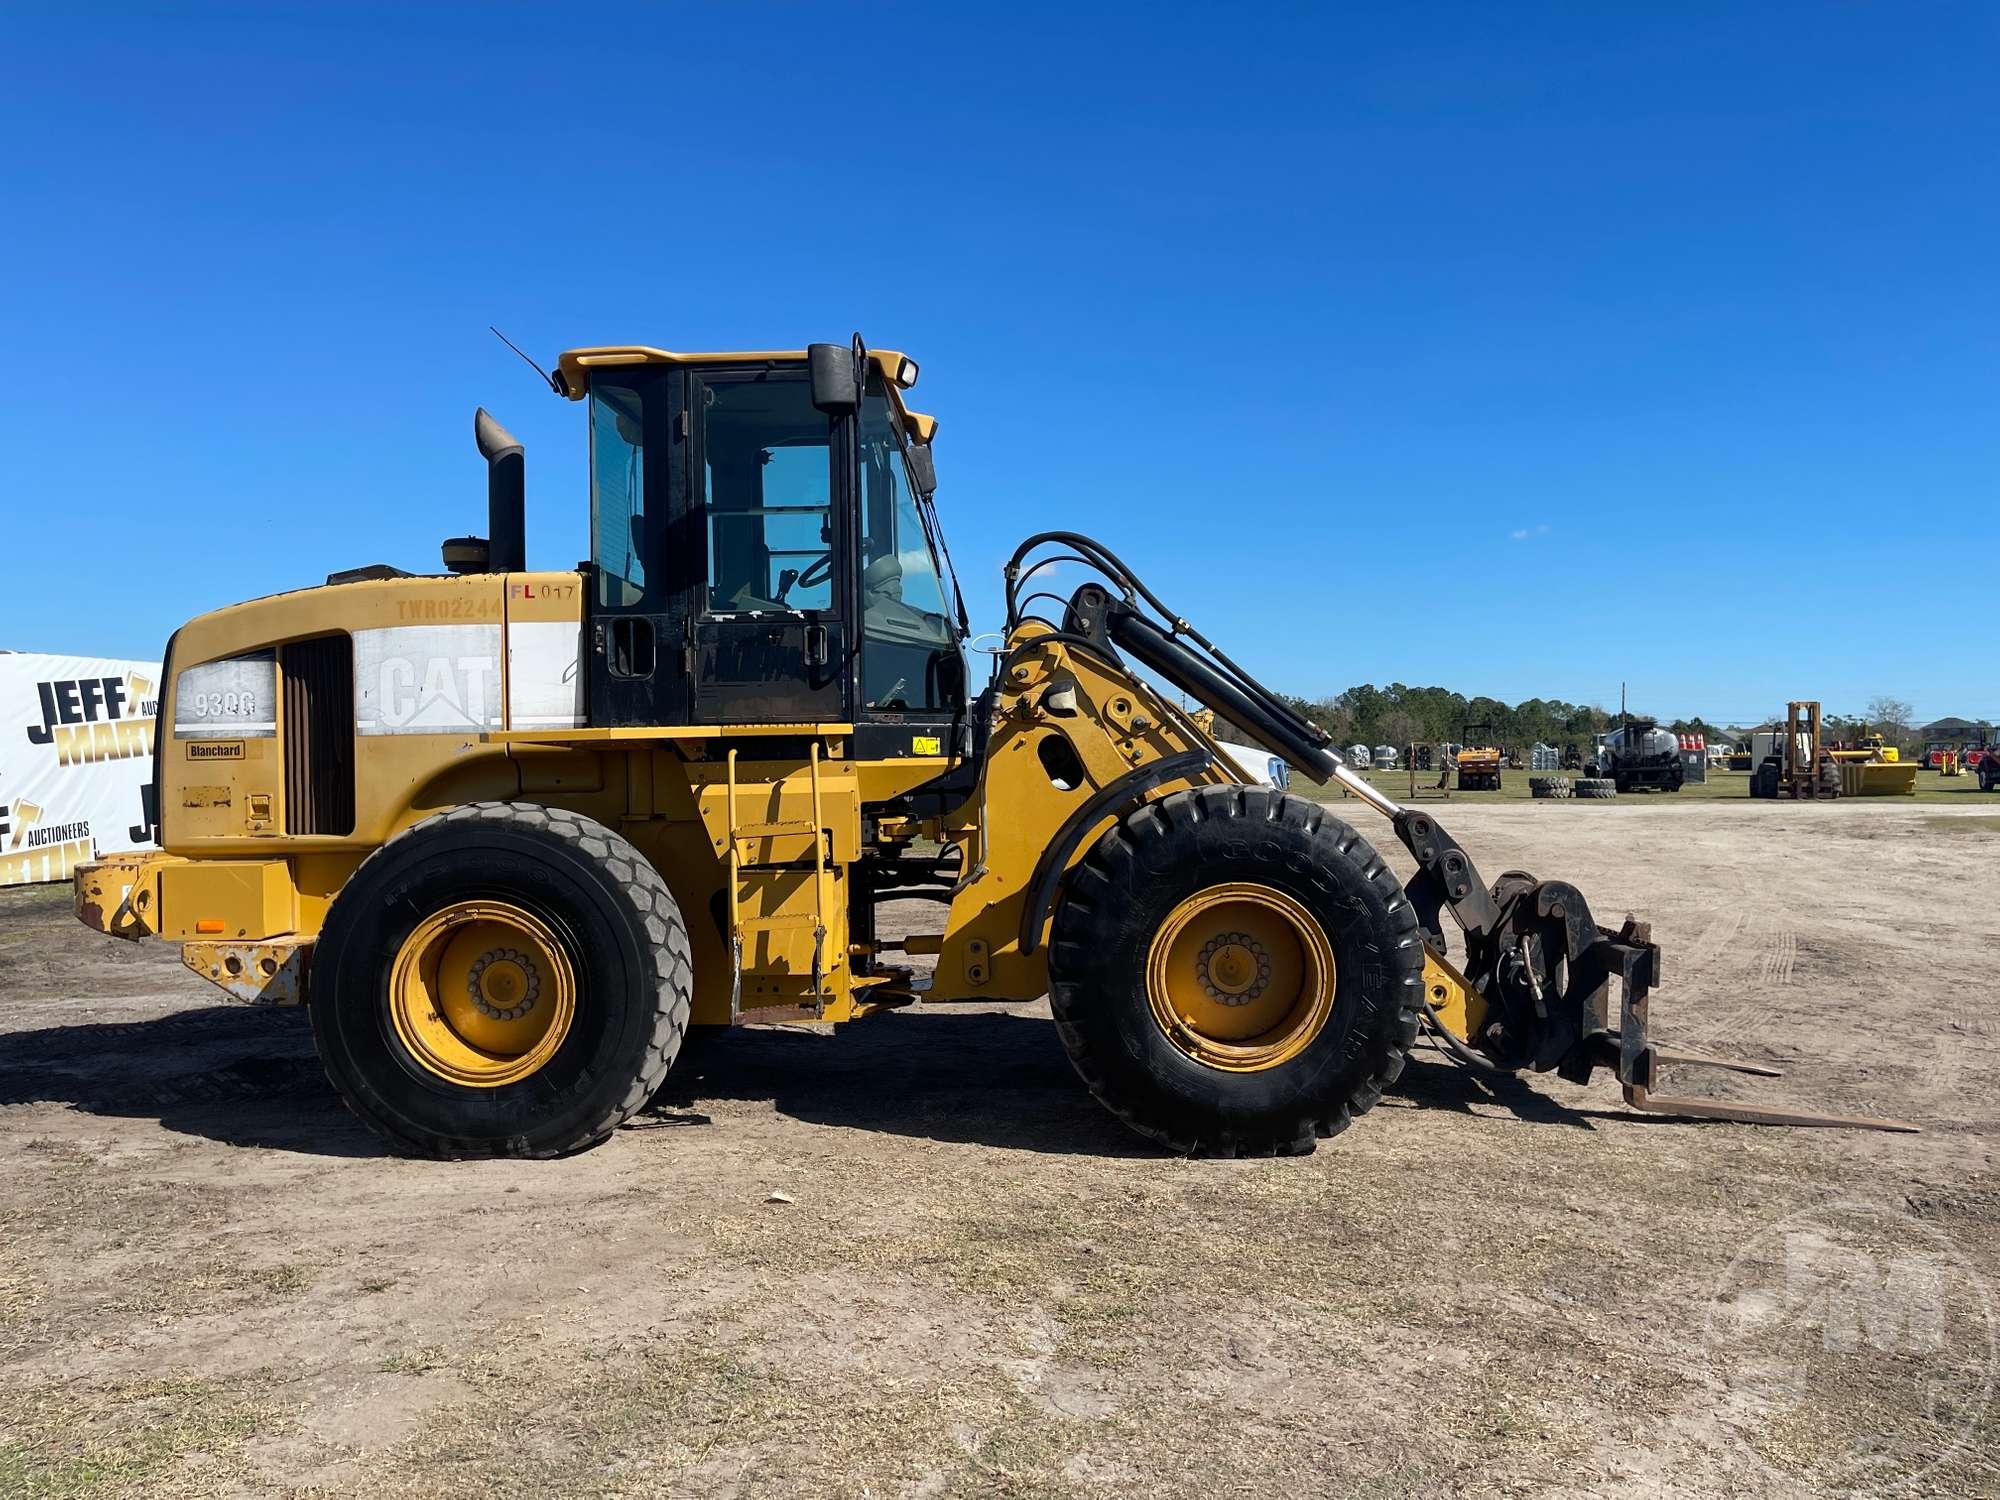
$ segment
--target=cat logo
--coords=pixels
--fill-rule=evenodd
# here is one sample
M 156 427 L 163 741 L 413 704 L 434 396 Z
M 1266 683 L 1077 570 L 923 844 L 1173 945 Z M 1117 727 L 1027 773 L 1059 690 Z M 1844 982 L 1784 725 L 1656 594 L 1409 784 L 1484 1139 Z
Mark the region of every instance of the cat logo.
M 503 706 L 500 669 L 501 633 L 498 624 L 439 626 L 394 626 L 355 633 L 356 728 L 361 736 L 477 732 L 501 728 Z

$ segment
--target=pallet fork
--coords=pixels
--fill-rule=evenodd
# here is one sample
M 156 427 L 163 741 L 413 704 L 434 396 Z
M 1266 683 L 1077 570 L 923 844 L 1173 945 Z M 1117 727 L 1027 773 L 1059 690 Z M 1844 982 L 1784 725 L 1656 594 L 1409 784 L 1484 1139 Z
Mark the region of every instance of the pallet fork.
M 1435 994 L 1450 997 L 1447 1012 L 1427 1004 L 1428 1023 L 1455 1061 L 1490 1072 L 1555 1071 L 1572 1082 L 1587 1083 L 1598 1068 L 1614 1069 L 1632 1109 L 1657 1115 L 1763 1124 L 1915 1132 L 1919 1127 L 1899 1120 L 1765 1107 L 1656 1092 L 1660 1070 L 1668 1066 L 1708 1067 L 1761 1077 L 1783 1076 L 1775 1067 L 1657 1043 L 1650 1032 L 1651 994 L 1661 972 L 1660 951 L 1648 924 L 1629 917 L 1616 930 L 1596 924 L 1581 893 L 1568 884 L 1509 871 L 1488 889 L 1464 850 L 1427 814 L 1400 807 L 1342 767 L 1342 784 L 1366 786 L 1420 866 L 1406 889 L 1425 929 Z M 1449 908 L 1464 934 L 1466 957 L 1463 972 L 1447 959 L 1441 915 Z M 1619 990 L 1619 1024 L 1610 1026 L 1611 992 Z
M 1654 1093 L 1659 1068 L 1671 1065 L 1713 1068 L 1766 1078 L 1783 1077 L 1781 1070 L 1764 1065 L 1656 1043 L 1650 1038 L 1650 987 L 1658 967 L 1658 948 L 1650 942 L 1650 925 L 1628 917 L 1616 935 L 1603 928 L 1604 940 L 1617 949 L 1644 955 L 1643 963 L 1634 963 L 1625 981 L 1621 1004 L 1617 1069 L 1627 1103 L 1634 1109 L 1654 1114 L 1784 1126 L 1843 1128 L 1916 1133 L 1919 1127 L 1893 1118 L 1837 1115 Z

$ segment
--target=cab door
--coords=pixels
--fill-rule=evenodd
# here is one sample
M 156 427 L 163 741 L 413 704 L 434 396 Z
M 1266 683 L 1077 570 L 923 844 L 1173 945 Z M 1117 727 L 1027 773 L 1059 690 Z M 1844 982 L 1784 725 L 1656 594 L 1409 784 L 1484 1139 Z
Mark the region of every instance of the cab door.
M 858 431 L 858 569 L 856 618 L 859 622 L 860 652 L 857 746 L 870 759 L 926 758 L 968 751 L 966 677 L 953 591 L 948 591 L 931 513 L 907 465 L 906 449 L 878 373 L 872 374 L 861 409 Z
M 706 369 L 689 381 L 691 517 L 700 529 L 707 574 L 693 604 L 690 639 L 692 720 L 698 724 L 846 722 L 852 715 L 853 633 L 842 607 L 848 588 L 854 459 L 853 419 L 817 410 L 804 367 Z

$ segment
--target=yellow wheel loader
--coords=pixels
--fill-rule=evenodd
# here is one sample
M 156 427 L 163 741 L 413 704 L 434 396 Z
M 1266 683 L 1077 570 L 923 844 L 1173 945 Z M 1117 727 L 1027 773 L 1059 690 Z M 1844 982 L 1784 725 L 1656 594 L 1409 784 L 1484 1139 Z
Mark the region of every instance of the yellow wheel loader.
M 1462 744 L 1456 758 L 1458 790 L 1502 790 L 1502 750 L 1495 744 L 1490 721 L 1464 724 Z
M 967 673 L 967 624 L 933 504 L 935 421 L 908 406 L 917 364 L 856 340 L 793 351 L 690 355 L 637 346 L 565 352 L 550 384 L 588 409 L 592 557 L 571 572 L 525 568 L 522 448 L 482 410 L 474 434 L 488 464 L 489 534 L 444 543 L 445 573 L 417 577 L 380 564 L 192 619 L 169 642 L 153 769 L 161 850 L 97 862 L 76 874 L 77 914 L 98 931 L 179 943 L 185 964 L 244 1002 L 306 1005 L 329 1078 L 354 1112 L 401 1150 L 452 1157 L 561 1155 L 603 1139 L 658 1089 L 691 1026 L 858 1018 L 906 1004 L 1049 999 L 1061 1040 L 1090 1090 L 1133 1128 L 1174 1151 L 1307 1152 L 1380 1098 L 1424 1026 L 1469 1067 L 1616 1071 L 1639 1106 L 1741 1118 L 1771 1115 L 1649 1095 L 1667 1052 L 1648 1039 L 1645 1008 L 1660 958 L 1642 923 L 1600 928 L 1574 888 L 1510 873 L 1491 886 L 1432 817 L 1400 806 L 1344 766 L 1320 730 L 1251 678 L 1096 541 L 1061 531 L 1030 537 L 1006 564 L 1006 637 L 983 684 Z M 1255 785 L 1157 680 L 1215 711 L 1316 783 L 1336 779 L 1385 819 L 1418 865 L 1408 886 L 1328 807 Z M 937 915 L 897 938 L 877 928 L 882 905 L 917 897 Z M 1034 587 L 1057 560 L 1096 573 L 1064 600 Z M 906 956 L 934 959 L 924 984 Z

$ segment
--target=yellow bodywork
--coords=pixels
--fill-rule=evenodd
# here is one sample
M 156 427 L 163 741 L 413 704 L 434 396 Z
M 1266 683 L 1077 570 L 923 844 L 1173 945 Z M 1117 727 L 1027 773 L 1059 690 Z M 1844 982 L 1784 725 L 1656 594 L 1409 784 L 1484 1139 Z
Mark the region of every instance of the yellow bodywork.
M 602 346 L 565 351 L 558 359 L 558 377 L 564 394 L 571 400 L 580 400 L 587 395 L 592 370 L 647 365 L 689 366 L 753 364 L 757 363 L 798 364 L 808 358 L 805 350 L 689 353 L 664 350 L 649 346 Z M 934 417 L 909 409 L 896 375 L 908 357 L 896 350 L 869 350 L 868 357 L 881 376 L 884 387 L 915 442 L 928 444 L 934 439 L 938 424 Z
M 1843 760 L 1840 764 L 1841 794 L 1845 797 L 1915 795 L 1918 768 L 1915 763 L 1883 762 Z
M 860 402 L 814 393 L 828 419 L 829 505 L 795 505 L 782 489 L 733 509 L 700 485 L 703 444 L 686 408 L 664 454 L 615 425 L 633 460 L 623 491 L 602 485 L 593 447 L 593 567 L 415 577 L 376 567 L 195 618 L 170 643 L 152 740 L 160 852 L 107 858 L 75 873 L 77 916 L 105 934 L 178 943 L 187 968 L 252 1005 L 312 1004 L 329 1075 L 353 1108 L 400 1144 L 453 1153 L 552 1154 L 601 1137 L 660 1084 L 686 1025 L 846 1019 L 918 1000 L 1031 1001 L 1049 992 L 1051 931 L 1068 875 L 1119 821 L 1186 790 L 1246 782 L 1210 729 L 1122 665 L 1106 642 L 1142 621 L 1095 616 L 1079 588 L 1062 630 L 1021 611 L 1013 586 L 1032 537 L 1008 568 L 1010 622 L 989 693 L 967 702 L 962 602 L 953 636 L 929 497 L 936 420 L 906 406 L 917 368 L 898 351 L 875 350 Z M 1325 914 L 1278 888 L 1290 875 L 1223 879 L 1183 896 L 1148 939 L 1143 991 L 1173 1061 L 1237 1075 L 1287 1068 L 1327 1039 L 1346 987 L 1373 983 L 1368 963 L 1342 978 Z M 706 593 L 685 548 L 707 509 L 713 574 L 716 515 L 820 516 L 818 538 L 765 532 L 756 567 L 789 557 L 821 560 L 780 573 L 774 595 Z M 448 566 L 504 568 L 524 553 L 520 447 L 482 411 L 492 540 L 446 543 Z M 563 353 L 553 385 L 582 400 L 597 370 L 722 365 L 720 382 L 809 361 L 808 351 L 699 354 L 617 345 Z M 1258 791 L 1177 804 L 1190 819 L 1283 815 L 1281 831 L 1194 830 L 1217 859 L 1299 872 L 1296 813 Z M 629 929 L 644 972 L 619 968 L 588 911 L 546 901 L 571 865 Z M 1439 956 L 1426 971 L 1439 1022 L 1468 1039 L 1483 1023 L 1483 998 Z M 874 558 L 834 605 L 787 607 L 787 589 L 840 556 Z M 863 692 L 873 648 L 924 653 L 925 692 Z M 887 486 L 865 435 L 879 380 L 908 462 Z M 620 719 L 822 712 L 848 702 L 859 721 L 622 725 Z M 940 902 L 928 930 L 877 932 L 879 905 L 909 893 Z M 921 524 L 938 609 L 902 599 L 900 569 Z M 1300 766 L 1345 775 L 1282 715 L 1262 728 Z M 1294 1150 L 1332 1128 L 1317 1105 L 1268 1144 Z M 354 878 L 363 864 L 428 818 L 453 817 Z M 657 576 L 644 589 L 612 568 L 623 544 Z M 1409 1039 L 1371 1014 L 1380 1062 Z M 1177 619 L 1194 644 L 1187 670 L 1228 661 Z M 1064 916 L 1063 965 L 1077 956 L 1081 901 Z M 924 991 L 898 954 L 936 957 Z M 631 386 L 697 392 L 694 382 L 625 376 Z M 576 1100 L 530 1122 L 522 1101 Z M 1353 777 L 1348 788 L 1391 815 L 1396 806 Z M 415 1115 L 391 1095 L 412 1084 L 425 1102 Z M 1230 666 L 1253 708 L 1271 696 Z M 790 417 L 760 462 L 804 429 Z M 1415 959 L 1407 943 L 1393 957 L 1406 984 Z M 901 627 L 892 604 L 939 627 Z M 1162 1141 L 1181 1130 L 1129 1119 Z
M 1831 758 L 1839 762 L 1859 764 L 1872 763 L 1899 764 L 1901 759 L 1899 747 L 1888 744 L 1880 734 L 1872 734 L 1863 737 L 1857 745 L 1832 747 L 1828 752 Z
M 1464 790 L 1500 788 L 1502 753 L 1498 747 L 1465 745 L 1455 758 L 1459 787 Z
M 184 942 L 187 965 L 241 999 L 275 1005 L 304 999 L 313 941 L 345 882 L 367 854 L 428 815 L 476 801 L 532 802 L 574 810 L 622 833 L 659 869 L 686 917 L 694 960 L 693 1022 L 728 1023 L 735 961 L 716 907 L 743 936 L 740 1013 L 846 1019 L 892 976 L 854 974 L 848 891 L 852 864 L 866 853 L 863 811 L 935 778 L 955 763 L 945 754 L 857 762 L 851 725 L 833 723 L 652 728 L 525 727 L 521 640 L 536 627 L 561 626 L 581 658 L 583 589 L 577 573 L 379 579 L 304 590 L 238 605 L 191 621 L 177 636 L 163 693 L 158 787 L 166 849 L 91 864 L 76 876 L 78 917 L 101 932 Z M 912 936 L 907 951 L 939 954 L 932 998 L 1034 999 L 1047 990 L 1046 949 L 1023 950 L 1020 928 L 1029 885 L 1057 830 L 1101 788 L 1151 761 L 1193 749 L 1211 754 L 1205 770 L 1147 789 L 1156 798 L 1194 783 L 1241 780 L 1201 729 L 1142 684 L 1064 643 L 1035 644 L 1046 628 L 1030 621 L 1016 634 L 980 788 L 957 815 L 877 830 L 878 840 L 924 834 L 961 852 L 965 873 L 937 932 Z M 326 638 L 353 642 L 362 703 L 370 634 L 413 627 L 472 631 L 440 640 L 489 642 L 499 670 L 479 727 L 423 731 L 425 685 L 447 695 L 450 664 L 384 665 L 380 712 L 400 690 L 412 720 L 394 732 L 354 732 L 351 828 L 295 834 L 286 773 L 287 646 Z M 256 711 L 270 727 L 241 737 L 187 732 L 183 692 L 215 666 L 269 655 L 276 701 Z M 1084 828 L 1064 864 L 1079 860 L 1123 805 Z
M 1434 952 L 1427 952 L 1425 962 L 1425 981 L 1428 1003 L 1442 1024 L 1462 1041 L 1469 1041 L 1484 1026 L 1487 1010 L 1485 999 L 1454 965 Z
M 1841 794 L 1848 797 L 1914 795 L 1916 790 L 1917 762 L 1901 762 L 1899 748 L 1888 744 L 1880 734 L 1868 734 L 1854 746 L 1832 748 L 1826 753 L 1840 766 Z

